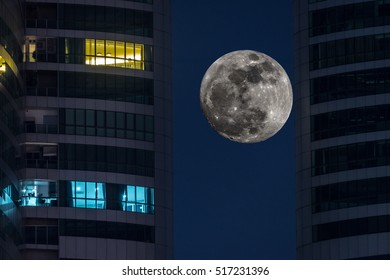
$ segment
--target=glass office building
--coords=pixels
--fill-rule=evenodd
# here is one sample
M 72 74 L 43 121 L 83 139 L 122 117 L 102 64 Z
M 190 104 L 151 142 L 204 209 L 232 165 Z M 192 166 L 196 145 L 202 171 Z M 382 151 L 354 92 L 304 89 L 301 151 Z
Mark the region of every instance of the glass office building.
M 2 193 L 0 200 L 0 259 L 172 259 L 172 154 L 170 0 L 124 0 L 102 1 L 88 0 L 81 2 L 71 0 L 21 1 L 0 0 L 0 189 Z
M 295 0 L 294 4 L 295 24 L 295 70 L 296 78 L 295 91 L 296 103 L 297 199 L 297 257 L 303 259 L 390 259 L 390 75 L 390 0 L 369 1 L 353 0 Z

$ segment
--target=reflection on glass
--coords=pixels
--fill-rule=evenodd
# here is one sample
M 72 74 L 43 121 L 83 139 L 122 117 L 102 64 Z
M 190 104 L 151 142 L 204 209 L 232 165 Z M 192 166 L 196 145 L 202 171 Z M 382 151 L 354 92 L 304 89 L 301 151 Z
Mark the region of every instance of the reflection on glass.
M 13 189 L 11 185 L 9 185 L 6 187 L 1 191 L 0 192 L 0 208 L 7 205 L 8 206 L 15 202 L 12 200 L 13 194 Z

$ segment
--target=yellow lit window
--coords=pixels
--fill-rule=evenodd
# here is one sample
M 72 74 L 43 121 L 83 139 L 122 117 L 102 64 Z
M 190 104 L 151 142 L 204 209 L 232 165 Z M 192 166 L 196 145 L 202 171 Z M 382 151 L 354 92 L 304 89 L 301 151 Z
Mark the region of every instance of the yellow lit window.
M 144 70 L 144 44 L 137 44 L 126 42 L 106 40 L 85 39 L 85 63 L 88 65 L 101 65 L 135 69 Z
M 135 68 L 134 59 L 134 44 L 132 43 L 126 43 L 126 68 Z
M 104 59 L 105 51 L 105 40 L 96 40 L 96 55 L 95 57 L 96 61 L 96 65 L 105 65 L 105 57 Z
M 91 65 L 95 65 L 95 40 L 93 39 L 86 39 L 85 44 L 86 50 L 85 48 L 86 58 L 86 64 Z
M 2 73 L 6 71 L 6 66 L 5 61 L 0 55 L 0 73 Z
M 26 38 L 26 42 L 24 46 L 26 53 L 26 54 L 25 58 L 27 62 L 35 62 L 36 60 L 36 39 L 28 38 Z
M 144 65 L 143 61 L 144 55 L 144 45 L 140 44 L 135 44 L 135 68 L 138 69 L 144 69 Z
M 107 40 L 105 44 L 106 48 L 106 55 L 105 53 L 106 59 L 106 66 L 115 66 L 115 41 L 111 41 Z
M 116 67 L 125 67 L 125 43 L 123 42 L 118 42 L 117 40 L 116 45 Z

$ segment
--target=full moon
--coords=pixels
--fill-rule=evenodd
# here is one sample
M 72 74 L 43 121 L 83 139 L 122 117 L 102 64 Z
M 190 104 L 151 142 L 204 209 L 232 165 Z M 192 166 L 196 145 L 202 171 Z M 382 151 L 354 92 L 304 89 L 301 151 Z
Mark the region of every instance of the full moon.
M 262 53 L 250 50 L 242 50 L 225 54 L 213 63 L 206 72 L 201 83 L 200 96 L 200 102 L 202 110 L 210 125 L 221 135 L 233 141 L 244 143 L 254 143 L 263 141 L 271 137 L 281 129 L 289 117 L 292 106 L 292 87 L 287 74 L 280 64 L 272 58 Z

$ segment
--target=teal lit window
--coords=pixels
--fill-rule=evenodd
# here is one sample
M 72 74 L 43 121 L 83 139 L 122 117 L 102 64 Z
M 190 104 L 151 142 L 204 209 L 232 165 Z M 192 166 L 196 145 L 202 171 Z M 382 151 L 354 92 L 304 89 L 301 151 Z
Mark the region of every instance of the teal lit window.
M 88 208 L 101 209 L 105 209 L 106 205 L 105 204 L 105 183 L 88 182 L 76 181 L 71 181 L 72 196 L 73 202 L 73 207 L 80 208 Z
M 21 206 L 57 206 L 57 186 L 56 182 L 45 181 L 41 180 L 27 180 L 25 181 L 20 181 L 20 186 Z
M 1 191 L 0 192 L 0 207 L 2 207 L 4 205 L 8 205 L 13 202 L 12 199 L 12 194 L 13 190 L 11 186 L 12 185 L 9 185 L 6 187 Z
M 149 187 L 137 186 L 127 185 L 124 191 L 122 198 L 122 203 L 123 211 L 135 212 L 139 213 L 154 214 L 154 189 Z

